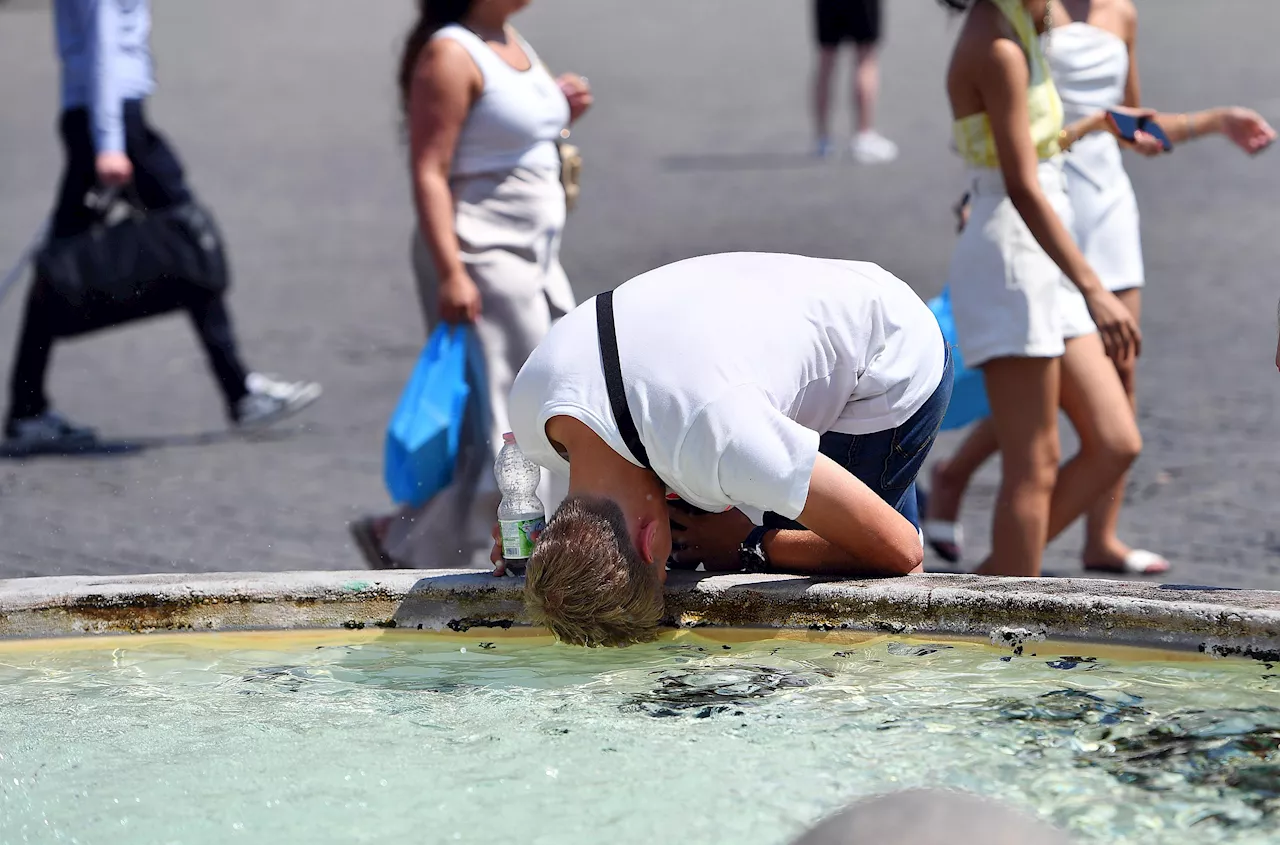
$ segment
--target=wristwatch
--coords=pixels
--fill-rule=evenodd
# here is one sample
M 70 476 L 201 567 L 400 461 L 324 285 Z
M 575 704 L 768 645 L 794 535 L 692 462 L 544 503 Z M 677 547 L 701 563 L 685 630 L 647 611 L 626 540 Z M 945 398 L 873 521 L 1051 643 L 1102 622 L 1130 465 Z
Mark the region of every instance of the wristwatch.
M 762 573 L 771 571 L 772 565 L 763 547 L 764 536 L 770 529 L 763 526 L 756 526 L 738 548 L 739 558 L 744 572 L 753 573 Z

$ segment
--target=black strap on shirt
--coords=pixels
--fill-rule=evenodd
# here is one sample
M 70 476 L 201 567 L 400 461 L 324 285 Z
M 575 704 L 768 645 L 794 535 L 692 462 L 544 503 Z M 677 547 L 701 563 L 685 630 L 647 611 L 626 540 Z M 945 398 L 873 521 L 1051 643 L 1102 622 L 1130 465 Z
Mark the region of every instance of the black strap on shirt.
M 596 296 L 597 325 L 599 345 L 610 406 L 623 441 L 634 457 L 644 468 L 652 470 L 645 446 L 641 440 L 626 395 L 616 335 L 612 290 Z

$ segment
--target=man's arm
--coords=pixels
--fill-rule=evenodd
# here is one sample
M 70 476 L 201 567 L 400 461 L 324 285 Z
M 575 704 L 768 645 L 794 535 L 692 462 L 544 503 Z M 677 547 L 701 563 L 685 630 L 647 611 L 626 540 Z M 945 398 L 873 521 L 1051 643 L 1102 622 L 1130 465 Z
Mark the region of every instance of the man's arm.
M 707 500 L 737 502 L 792 517 L 811 530 L 774 530 L 763 537 L 764 551 L 776 569 L 795 573 L 833 575 L 902 575 L 916 570 L 924 559 L 917 529 L 855 476 L 819 451 L 820 435 L 777 411 L 758 388 L 746 388 L 707 406 L 685 438 L 676 472 L 695 481 L 713 474 L 719 488 Z M 710 571 L 740 570 L 739 547 L 753 529 L 750 520 L 736 509 L 723 514 L 694 515 L 671 511 L 677 563 L 701 563 Z M 714 459 L 714 469 L 704 465 Z
M 103 184 L 111 186 L 126 184 L 132 177 L 132 166 L 126 154 L 123 119 L 123 103 L 119 91 L 118 69 L 114 63 L 119 59 L 116 44 L 119 32 L 119 9 L 117 0 L 81 0 L 90 71 L 90 111 L 98 177 Z
M 764 550 L 775 569 L 806 574 L 837 575 L 902 575 L 922 570 L 923 550 L 917 529 L 855 476 L 824 455 L 819 454 L 814 466 L 805 507 L 797 520 L 812 530 L 780 530 L 769 532 L 764 538 Z

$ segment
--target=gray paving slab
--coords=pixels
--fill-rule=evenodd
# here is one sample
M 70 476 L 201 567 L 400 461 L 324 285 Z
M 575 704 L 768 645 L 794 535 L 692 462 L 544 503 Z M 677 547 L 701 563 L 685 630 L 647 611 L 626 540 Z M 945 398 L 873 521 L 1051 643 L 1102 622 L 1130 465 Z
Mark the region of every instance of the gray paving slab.
M 161 82 L 152 115 L 184 156 L 193 183 L 217 211 L 231 245 L 237 284 L 231 300 L 246 355 L 260 369 L 323 380 L 327 394 L 313 412 L 271 438 L 253 442 L 200 435 L 223 429 L 220 407 L 189 328 L 177 317 L 80 341 L 58 349 L 51 386 L 61 408 L 116 435 L 167 439 L 171 445 L 128 458 L 0 463 L 0 576 L 244 570 L 346 569 L 359 564 L 343 532 L 348 518 L 387 505 L 380 481 L 382 428 L 423 339 L 407 266 L 411 210 L 391 78 L 410 2 L 222 1 L 156 4 L 155 45 Z M 928 296 L 940 289 L 951 244 L 950 204 L 961 189 L 960 165 L 947 151 L 948 123 L 941 76 L 956 25 L 932 3 L 890 3 L 882 124 L 904 151 L 900 162 L 879 169 L 810 161 L 804 90 L 811 62 L 806 4 L 755 0 L 598 0 L 574 4 L 537 0 L 517 23 L 552 66 L 588 74 L 599 104 L 575 135 L 588 155 L 583 200 L 566 233 L 565 265 L 583 298 L 664 261 L 730 248 L 787 251 L 879 261 Z M 1149 280 L 1141 417 L 1146 441 L 1122 524 L 1126 539 L 1166 553 L 1175 564 L 1170 580 L 1256 588 L 1280 588 L 1280 378 L 1273 369 L 1280 157 L 1246 160 L 1217 139 L 1180 149 L 1172 159 L 1131 165 L 1142 205 Z M 1143 81 L 1148 102 L 1173 110 L 1230 101 L 1254 104 L 1280 123 L 1279 58 L 1272 48 L 1280 7 L 1265 0 L 1164 0 L 1143 6 Z M 0 2 L 0 268 L 16 257 L 48 211 L 61 161 L 55 138 L 57 75 L 47 1 Z M 983 553 L 997 471 L 992 465 L 977 480 L 964 518 L 975 560 Z M 7 371 L 20 311 L 20 290 L 0 306 L 0 371 Z M 1076 575 L 1079 541 L 1074 531 L 1051 548 L 1048 571 Z

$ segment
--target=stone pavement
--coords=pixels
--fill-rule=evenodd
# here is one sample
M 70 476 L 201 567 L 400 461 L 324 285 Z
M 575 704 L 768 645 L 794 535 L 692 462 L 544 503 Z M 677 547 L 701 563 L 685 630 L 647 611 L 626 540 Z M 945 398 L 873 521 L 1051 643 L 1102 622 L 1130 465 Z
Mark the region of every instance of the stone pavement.
M 412 223 L 392 78 L 398 43 L 411 3 L 222 0 L 218 3 L 156 4 L 155 42 L 161 86 L 151 112 L 184 157 L 193 182 L 220 215 L 238 275 L 232 302 L 246 354 L 261 369 L 323 380 L 327 394 L 313 412 L 265 440 L 246 442 L 221 436 L 221 410 L 188 327 L 176 317 L 59 347 L 51 387 L 62 409 L 115 435 L 152 437 L 166 445 L 129 458 L 0 463 L 0 576 L 347 568 L 360 565 L 344 534 L 347 519 L 387 505 L 380 481 L 382 428 L 424 337 L 408 272 L 407 245 Z M 941 80 L 955 24 L 932 3 L 890 3 L 882 124 L 904 151 L 899 163 L 877 169 L 809 160 L 804 93 L 810 62 L 806 5 L 758 0 L 600 0 L 571 4 L 539 0 L 517 22 L 550 65 L 590 75 L 599 105 L 575 135 L 588 155 L 583 200 L 566 236 L 565 263 L 582 298 L 660 263 L 699 253 L 739 248 L 876 260 L 931 296 L 940 289 L 953 235 L 949 207 L 963 186 L 958 163 L 947 151 L 948 121 Z M 1141 373 L 1145 453 L 1137 468 L 1122 531 L 1134 544 L 1161 550 L 1176 564 L 1169 580 L 1280 589 L 1280 378 L 1272 367 L 1279 258 L 1277 152 L 1251 162 L 1214 138 L 1179 150 L 1169 160 L 1131 163 L 1143 210 L 1150 282 Z M 1280 123 L 1279 56 L 1271 48 L 1280 6 L 1256 0 L 1225 4 L 1166 0 L 1143 6 L 1143 78 L 1146 100 L 1169 110 L 1232 102 L 1253 104 Z M 0 2 L 0 271 L 16 257 L 49 208 L 61 161 L 55 138 L 57 78 L 47 0 Z M 982 556 L 997 472 L 993 465 L 977 479 L 965 518 L 975 560 Z M 7 372 L 21 305 L 21 289 L 0 305 L 0 369 Z M 1076 574 L 1079 539 L 1075 531 L 1051 548 L 1048 570 Z

